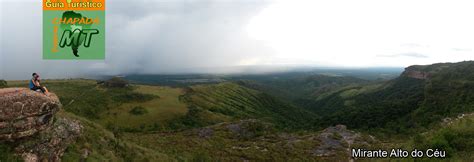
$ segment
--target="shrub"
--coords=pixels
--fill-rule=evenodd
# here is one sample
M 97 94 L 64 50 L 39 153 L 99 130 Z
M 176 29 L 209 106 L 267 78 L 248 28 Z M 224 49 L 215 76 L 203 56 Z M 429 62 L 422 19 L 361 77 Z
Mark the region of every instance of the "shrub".
M 118 77 L 114 77 L 110 79 L 104 82 L 106 83 L 104 85 L 108 87 L 115 88 L 122 88 L 127 87 L 129 83 L 128 82 L 128 81 L 122 78 Z
M 12 148 L 11 144 L 6 144 L 8 143 L 1 142 L 0 145 L 0 161 L 20 161 L 19 157 L 15 156 L 14 151 Z
M 239 133 L 240 138 L 247 139 L 251 139 L 257 137 L 274 132 L 273 127 L 270 125 L 266 123 L 260 122 L 262 121 L 252 120 L 248 120 L 250 121 L 245 121 L 242 123 L 241 124 L 241 130 Z
M 7 82 L 4 80 L 0 80 L 0 88 L 8 87 L 7 86 Z
M 129 112 L 130 114 L 137 115 L 142 115 L 148 113 L 148 112 L 144 107 L 140 106 L 137 106 L 135 107 L 131 110 Z

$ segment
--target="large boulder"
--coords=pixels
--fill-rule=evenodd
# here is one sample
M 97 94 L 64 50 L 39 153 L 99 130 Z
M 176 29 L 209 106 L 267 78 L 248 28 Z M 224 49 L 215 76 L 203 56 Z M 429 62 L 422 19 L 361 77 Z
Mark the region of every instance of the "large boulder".
M 51 93 L 49 96 L 39 92 L 35 92 L 25 88 L 6 88 L 4 89 L 0 89 L 0 140 L 13 140 L 34 135 L 34 134 L 51 126 L 53 115 L 58 111 L 61 106 L 61 104 L 57 96 Z
M 62 117 L 53 118 L 55 114 L 62 106 L 57 96 L 51 93 L 48 96 L 40 92 L 36 92 L 25 88 L 6 88 L 0 90 L 0 141 L 9 141 L 10 146 L 14 149 L 16 154 L 22 157 L 23 161 L 31 162 L 44 161 L 60 161 L 61 157 L 68 146 L 73 143 L 80 134 L 82 127 L 78 121 L 69 119 Z

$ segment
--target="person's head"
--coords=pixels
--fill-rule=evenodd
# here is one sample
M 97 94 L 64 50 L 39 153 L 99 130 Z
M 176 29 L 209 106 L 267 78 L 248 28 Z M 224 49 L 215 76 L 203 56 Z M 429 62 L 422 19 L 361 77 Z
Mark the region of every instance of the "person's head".
M 37 78 L 39 78 L 39 75 L 37 73 L 33 73 L 32 76 L 32 77 L 36 79 Z

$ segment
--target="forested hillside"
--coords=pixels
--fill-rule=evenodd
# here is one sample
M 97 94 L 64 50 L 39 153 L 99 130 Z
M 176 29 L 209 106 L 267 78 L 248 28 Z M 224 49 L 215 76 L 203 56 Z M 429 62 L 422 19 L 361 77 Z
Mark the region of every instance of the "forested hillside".
M 393 132 L 400 133 L 409 131 L 418 128 L 426 128 L 433 124 L 437 123 L 446 117 L 456 116 L 462 113 L 468 113 L 474 111 L 474 76 L 474 62 L 455 63 L 437 64 L 425 66 L 416 66 L 408 67 L 401 76 L 388 82 L 359 86 L 352 86 L 339 89 L 324 95 L 311 101 L 306 103 L 305 107 L 322 116 L 323 116 L 322 124 L 329 125 L 336 123 L 345 124 L 352 128 L 369 129 L 379 128 Z
M 213 119 L 225 121 L 225 119 L 259 119 L 273 123 L 275 123 L 277 127 L 288 129 L 301 128 L 311 129 L 317 126 L 315 122 L 318 116 L 311 112 L 301 108 L 292 105 L 288 102 L 283 101 L 273 97 L 265 93 L 244 87 L 234 83 L 220 83 L 222 84 L 209 85 L 193 86 L 187 90 L 188 94 L 182 97 L 190 104 L 190 111 L 194 111 L 187 114 L 200 118 L 201 120 L 195 122 Z

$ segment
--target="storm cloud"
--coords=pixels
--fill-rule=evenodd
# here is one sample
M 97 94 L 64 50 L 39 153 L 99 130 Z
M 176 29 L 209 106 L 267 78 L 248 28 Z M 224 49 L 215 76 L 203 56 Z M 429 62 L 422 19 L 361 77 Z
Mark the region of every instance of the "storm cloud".
M 106 11 L 106 59 L 97 61 L 60 61 L 42 60 L 42 17 L 41 0 L 1 0 L 0 78 L 13 79 L 24 79 L 29 77 L 31 72 L 38 72 L 47 78 L 87 77 L 93 75 L 152 74 L 183 73 L 254 73 L 286 70 L 299 67 L 337 67 L 349 68 L 372 67 L 404 67 L 415 64 L 429 64 L 441 62 L 455 62 L 473 59 L 474 53 L 474 24 L 471 20 L 474 14 L 473 1 L 465 0 L 442 1 L 422 0 L 413 1 L 409 0 L 385 1 L 375 0 L 273 0 L 269 1 L 257 0 L 107 0 Z
M 217 0 L 195 1 L 188 1 L 108 0 L 106 7 L 106 59 L 97 61 L 72 61 L 42 60 L 42 16 L 41 1 L 11 1 L 1 2 L 1 37 L 0 78 L 15 79 L 25 79 L 33 72 L 39 72 L 50 78 L 59 78 L 78 77 L 92 75 L 113 75 L 135 73 L 145 73 L 149 74 L 162 73 L 190 73 L 197 72 L 204 73 L 223 72 L 232 71 L 229 66 L 238 66 L 243 61 L 252 57 L 269 55 L 273 52 L 262 43 L 248 37 L 245 28 L 251 18 L 267 6 L 270 2 L 262 1 L 223 1 Z M 22 8 L 21 12 L 17 8 Z

